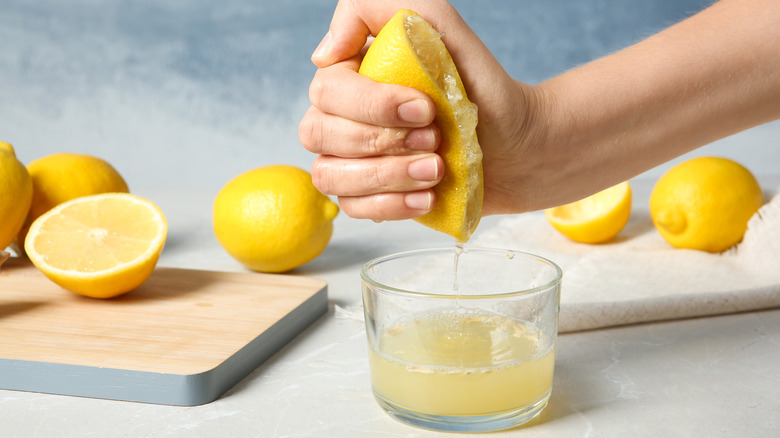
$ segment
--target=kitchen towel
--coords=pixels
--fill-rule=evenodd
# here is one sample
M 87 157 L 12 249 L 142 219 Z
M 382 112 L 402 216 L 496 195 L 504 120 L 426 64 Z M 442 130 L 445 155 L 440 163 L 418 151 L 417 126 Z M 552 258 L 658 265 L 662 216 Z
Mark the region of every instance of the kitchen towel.
M 560 322 L 559 329 L 561 333 L 636 323 L 739 312 L 780 307 L 780 194 L 775 194 L 751 219 L 742 242 L 732 249 L 720 254 L 672 248 L 655 229 L 647 211 L 635 209 L 626 227 L 610 242 L 597 245 L 580 244 L 569 240 L 554 230 L 540 212 L 505 217 L 493 227 L 480 231 L 472 240 L 471 245 L 521 250 L 539 255 L 554 261 L 563 269 Z

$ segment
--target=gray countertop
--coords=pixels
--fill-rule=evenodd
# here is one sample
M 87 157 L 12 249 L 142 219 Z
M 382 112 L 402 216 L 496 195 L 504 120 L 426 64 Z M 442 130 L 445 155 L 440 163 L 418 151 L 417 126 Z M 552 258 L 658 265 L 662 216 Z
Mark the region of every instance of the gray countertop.
M 381 437 L 445 435 L 405 426 L 382 412 L 371 395 L 363 324 L 355 315 L 359 311 L 361 298 L 358 272 L 362 263 L 374 257 L 398 250 L 451 244 L 448 238 L 410 221 L 382 223 L 355 220 L 340 214 L 336 221 L 334 237 L 323 255 L 289 275 L 308 275 L 329 282 L 329 312 L 216 401 L 202 406 L 179 407 L 0 390 L 0 418 L 4 436 L 17 437 L 124 437 L 199 437 L 222 436 L 249 437 Z M 548 408 L 536 419 L 522 428 L 495 433 L 489 436 L 538 437 L 583 436 L 736 436 L 753 437 L 774 436 L 780 424 L 780 309 L 748 313 L 646 324 L 566 334 L 559 336 L 553 393 Z M 166 213 L 170 227 L 169 241 L 159 265 L 218 270 L 245 271 L 218 246 L 210 227 L 211 190 L 150 190 L 139 193 L 158 203 Z M 649 184 L 634 183 L 640 196 L 646 195 Z M 489 227 L 499 218 L 486 218 L 481 227 Z

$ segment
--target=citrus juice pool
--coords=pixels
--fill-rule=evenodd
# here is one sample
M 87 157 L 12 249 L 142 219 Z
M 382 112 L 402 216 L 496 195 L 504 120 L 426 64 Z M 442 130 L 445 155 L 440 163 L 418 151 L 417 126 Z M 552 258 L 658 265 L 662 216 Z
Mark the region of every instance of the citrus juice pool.
M 530 324 L 496 314 L 479 311 L 469 311 L 459 308 L 451 311 L 438 311 L 412 316 L 386 329 L 374 347 L 370 346 L 370 365 L 373 389 L 379 401 L 405 410 L 440 416 L 479 416 L 518 411 L 546 404 L 552 387 L 555 352 L 553 344 L 542 342 L 540 333 Z

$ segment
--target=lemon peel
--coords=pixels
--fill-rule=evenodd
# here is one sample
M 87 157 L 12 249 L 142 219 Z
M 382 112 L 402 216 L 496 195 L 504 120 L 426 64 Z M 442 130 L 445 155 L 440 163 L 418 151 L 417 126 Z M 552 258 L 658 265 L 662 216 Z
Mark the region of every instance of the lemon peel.
M 656 183 L 650 195 L 650 214 L 655 227 L 665 240 L 673 247 L 700 250 L 715 253 L 725 251 L 740 242 L 746 231 L 748 222 L 764 203 L 763 193 L 757 179 L 747 168 L 732 160 L 720 157 L 697 157 L 671 167 Z
M 0 141 L 0 251 L 11 245 L 24 225 L 32 201 L 33 187 L 29 173 L 23 164 L 17 160 L 13 147 L 8 143 Z
M 338 206 L 315 188 L 307 171 L 289 165 L 275 165 L 254 169 L 241 174 L 225 184 L 216 197 L 213 206 L 213 228 L 218 241 L 228 254 L 248 268 L 256 271 L 276 273 L 289 271 L 314 259 L 325 249 L 332 235 L 334 219 L 339 211 Z

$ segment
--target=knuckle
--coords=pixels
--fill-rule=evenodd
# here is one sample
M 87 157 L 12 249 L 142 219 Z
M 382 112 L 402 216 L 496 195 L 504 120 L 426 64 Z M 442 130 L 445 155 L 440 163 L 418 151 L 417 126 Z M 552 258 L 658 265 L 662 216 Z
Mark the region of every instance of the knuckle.
M 320 107 L 324 97 L 326 88 L 324 85 L 324 81 L 322 77 L 323 73 L 323 69 L 319 69 L 315 74 L 310 84 L 309 89 L 309 99 L 313 106 L 318 108 Z
M 298 129 L 298 134 L 299 140 L 304 147 L 308 150 L 312 152 L 316 151 L 315 144 L 315 132 L 314 123 L 308 115 L 301 120 Z
M 312 108 L 304 115 L 299 125 L 298 130 L 299 142 L 309 151 L 315 153 L 319 153 L 323 152 L 324 134 L 325 127 L 322 115 Z
M 391 126 L 396 124 L 395 109 L 395 101 L 384 87 L 382 92 L 366 93 L 362 96 L 360 101 L 365 103 L 362 109 L 363 111 L 362 118 L 371 124 L 381 126 Z
M 311 168 L 312 184 L 322 193 L 328 195 L 334 194 L 332 191 L 333 187 L 333 181 L 332 174 L 329 167 L 321 161 L 318 156 Z
M 360 172 L 360 178 L 361 184 L 365 187 L 370 187 L 374 189 L 384 188 L 387 181 L 386 173 L 382 166 L 378 164 L 371 164 L 362 168 Z
M 365 149 L 365 153 L 370 156 L 377 156 L 382 154 L 384 149 L 381 143 L 381 134 L 378 132 L 383 128 L 380 128 L 376 130 L 366 130 L 363 134 L 364 137 L 362 143 Z

